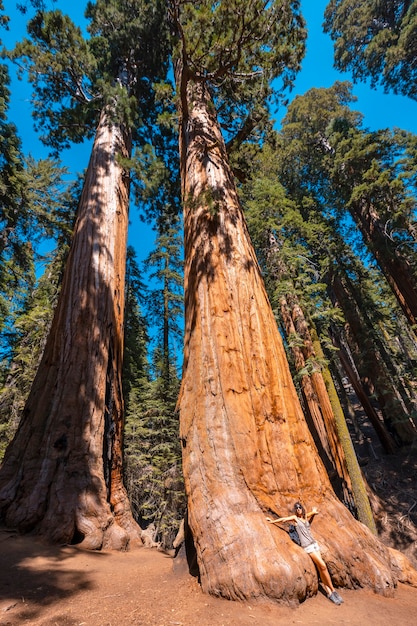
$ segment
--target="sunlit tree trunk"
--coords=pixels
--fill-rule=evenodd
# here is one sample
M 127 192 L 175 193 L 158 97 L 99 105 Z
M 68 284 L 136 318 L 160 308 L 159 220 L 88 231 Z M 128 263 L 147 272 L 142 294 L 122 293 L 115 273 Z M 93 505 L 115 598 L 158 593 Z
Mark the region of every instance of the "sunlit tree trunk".
M 126 245 L 128 218 L 128 174 L 119 163 L 119 156 L 127 157 L 130 153 L 130 137 L 125 135 L 120 127 L 109 123 L 103 113 L 98 127 L 79 206 L 73 241 L 64 276 L 60 297 L 42 359 L 24 410 L 19 428 L 6 453 L 0 476 L 0 504 L 4 522 L 23 531 L 32 531 L 45 536 L 52 541 L 80 543 L 86 548 L 125 548 L 131 539 L 139 539 L 139 527 L 134 522 L 122 480 L 122 428 L 123 404 L 121 383 Z
M 335 583 L 344 586 L 368 586 L 383 594 L 391 594 L 398 579 L 417 581 L 414 572 L 401 555 L 383 546 L 366 526 L 356 520 L 335 496 L 306 424 L 290 374 L 282 343 L 243 218 L 223 141 L 210 96 L 204 84 L 192 81 L 178 64 L 176 75 L 180 110 L 180 158 L 184 207 L 185 249 L 185 346 L 182 387 L 179 399 L 181 437 L 189 523 L 195 543 L 203 591 L 233 599 L 267 597 L 288 602 L 300 600 L 317 592 L 317 576 L 310 557 L 290 540 L 286 532 L 265 522 L 265 510 L 286 515 L 299 497 L 308 507 L 318 506 L 322 513 L 314 524 L 314 533 L 321 544 Z

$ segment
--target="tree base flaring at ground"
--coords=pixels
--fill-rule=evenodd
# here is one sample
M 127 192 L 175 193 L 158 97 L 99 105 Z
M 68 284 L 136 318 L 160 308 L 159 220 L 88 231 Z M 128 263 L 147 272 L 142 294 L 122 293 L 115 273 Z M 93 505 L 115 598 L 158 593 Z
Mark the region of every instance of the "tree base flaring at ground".
M 67 264 L 60 296 L 43 356 L 14 439 L 7 449 L 0 474 L 0 507 L 5 524 L 26 532 L 40 533 L 54 542 L 79 543 L 89 549 L 114 548 L 124 550 L 131 540 L 141 543 L 139 526 L 134 521 L 122 479 L 122 425 L 123 399 L 121 385 L 121 370 L 123 339 L 124 282 L 128 217 L 128 177 L 118 158 L 119 153 L 128 156 L 130 148 L 129 137 L 119 125 L 110 124 L 103 112 L 98 128 L 80 202 L 72 245 Z M 91 260 L 87 264 L 82 261 L 85 255 Z
M 53 150 L 95 135 L 58 302 L 45 349 L 14 440 L 7 449 L 0 473 L 0 511 L 6 524 L 55 542 L 91 549 L 124 549 L 143 540 L 141 530 L 134 519 L 123 481 L 123 417 L 122 366 L 124 347 L 125 271 L 132 148 L 155 140 L 172 114 L 159 115 L 168 90 L 154 83 L 175 70 L 181 188 L 184 214 L 185 292 L 184 368 L 178 404 L 187 514 L 202 591 L 233 600 L 266 600 L 294 605 L 318 593 L 318 577 L 311 557 L 293 543 L 286 532 L 267 523 L 265 513 L 286 516 L 297 500 L 321 512 L 313 527 L 335 586 L 347 589 L 363 587 L 391 597 L 400 581 L 417 587 L 417 572 L 403 554 L 386 546 L 338 500 L 328 477 L 333 463 L 344 495 L 350 495 L 351 470 L 345 464 L 325 389 L 325 379 L 315 374 L 304 380 L 304 398 L 318 396 L 308 407 L 329 462 L 325 466 L 306 422 L 239 199 L 231 163 L 236 163 L 244 182 L 257 167 L 248 163 L 269 142 L 280 146 L 283 163 L 270 179 L 287 181 L 285 192 L 301 209 L 272 232 L 306 256 L 317 278 L 305 285 L 295 263 L 287 271 L 317 303 L 325 289 L 315 291 L 319 281 L 326 280 L 326 298 L 337 311 L 327 330 L 328 345 L 345 342 L 358 375 L 357 394 L 364 385 L 379 403 L 383 420 L 392 426 L 402 445 L 415 440 L 414 388 L 385 356 L 388 339 L 374 341 L 373 325 L 386 326 L 385 319 L 357 290 L 365 270 L 346 246 L 339 246 L 340 233 L 322 236 L 348 207 L 368 249 L 370 266 L 377 262 L 399 301 L 411 294 L 404 309 L 412 325 L 417 317 L 417 302 L 409 259 L 415 243 L 414 224 L 409 219 L 415 158 L 401 170 L 401 161 L 414 145 L 399 136 L 391 139 L 359 131 L 357 113 L 348 116 L 345 107 L 317 106 L 325 91 L 313 90 L 314 109 L 297 97 L 279 137 L 272 137 L 271 106 L 293 82 L 303 57 L 306 32 L 298 1 L 290 0 L 217 0 L 153 2 L 101 0 L 87 3 L 88 39 L 59 11 L 38 11 L 28 25 L 29 38 L 16 47 L 14 54 L 33 82 L 35 119 Z M 165 441 L 151 441 L 152 453 L 141 461 L 162 471 L 158 502 L 176 482 L 154 450 L 167 461 Z M 394 226 L 398 234 L 412 225 L 409 252 L 393 239 L 390 255 L 386 228 L 398 201 L 402 216 Z M 301 335 L 300 310 L 288 293 L 287 328 Z M 361 404 L 367 404 L 389 452 L 397 450 L 365 392 Z M 351 103 L 349 87 L 337 83 L 330 98 Z M 164 328 L 164 378 L 169 379 L 168 316 Z M 156 174 L 142 189 L 145 198 L 160 176 L 171 188 L 171 178 Z M 306 214 L 319 229 L 312 240 L 305 236 Z M 299 373 L 309 369 L 313 350 L 298 360 Z M 152 429 L 166 419 L 152 402 Z M 398 151 L 387 169 L 383 155 L 396 144 Z M 163 188 L 158 188 L 159 202 L 170 204 Z M 325 250 L 323 257 L 310 254 L 315 245 Z M 403 377 L 403 392 L 389 381 Z M 377 174 L 375 187 L 361 183 Z M 167 282 L 163 307 L 169 311 Z M 318 412 L 326 410 L 327 430 Z M 285 233 L 300 228 L 295 240 Z M 161 158 L 165 166 L 171 159 L 166 151 Z M 414 345 L 407 363 L 416 361 Z M 299 107 L 306 113 L 296 124 Z M 371 156 L 363 163 L 364 150 Z
M 185 296 L 186 310 L 184 370 L 179 402 L 184 469 L 190 526 L 194 539 L 202 587 L 205 592 L 231 599 L 248 599 L 264 597 L 286 602 L 300 601 L 317 592 L 317 577 L 309 555 L 294 546 L 287 534 L 265 523 L 264 511 L 271 510 L 279 515 L 290 510 L 298 498 L 324 513 L 314 529 L 336 586 L 352 588 L 366 586 L 384 595 L 392 595 L 399 580 L 417 585 L 417 574 L 404 556 L 387 548 L 336 499 L 307 427 L 291 377 L 286 357 L 240 208 L 223 141 L 207 88 L 190 80 L 186 88 L 187 110 L 182 112 L 181 139 L 181 166 L 185 204 Z M 217 207 L 215 215 L 207 209 L 205 189 L 216 191 Z M 201 158 L 201 136 L 212 148 L 209 155 Z

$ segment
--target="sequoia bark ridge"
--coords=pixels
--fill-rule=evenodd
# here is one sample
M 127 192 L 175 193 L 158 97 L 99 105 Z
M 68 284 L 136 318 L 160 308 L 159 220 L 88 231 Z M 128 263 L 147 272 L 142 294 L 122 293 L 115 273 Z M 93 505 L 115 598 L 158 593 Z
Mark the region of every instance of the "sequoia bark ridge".
M 42 360 L 32 387 L 19 428 L 6 453 L 0 476 L 0 505 L 5 523 L 21 530 L 39 533 L 56 542 L 79 543 L 88 548 L 125 548 L 131 539 L 140 541 L 139 528 L 134 521 L 122 480 L 122 431 L 123 403 L 121 385 L 121 366 L 123 346 L 124 284 L 128 216 L 129 176 L 119 162 L 119 156 L 128 156 L 130 152 L 130 134 L 108 120 L 103 112 L 96 135 L 80 201 L 72 245 L 66 267 L 60 296 Z
M 402 557 L 384 547 L 364 525 L 356 521 L 335 496 L 306 424 L 291 377 L 285 353 L 242 213 L 224 143 L 208 89 L 203 83 L 186 76 L 178 65 L 176 78 L 180 95 L 180 150 L 185 236 L 185 348 L 182 387 L 179 399 L 180 422 L 189 522 L 196 548 L 202 586 L 205 591 L 232 599 L 267 597 L 286 602 L 298 601 L 317 592 L 317 576 L 310 557 L 290 540 L 287 533 L 265 522 L 265 513 L 268 509 L 286 516 L 297 498 L 310 507 L 317 506 L 322 513 L 314 523 L 314 533 L 321 545 L 335 584 L 348 587 L 368 586 L 383 594 L 391 594 L 399 579 L 417 583 L 416 574 Z

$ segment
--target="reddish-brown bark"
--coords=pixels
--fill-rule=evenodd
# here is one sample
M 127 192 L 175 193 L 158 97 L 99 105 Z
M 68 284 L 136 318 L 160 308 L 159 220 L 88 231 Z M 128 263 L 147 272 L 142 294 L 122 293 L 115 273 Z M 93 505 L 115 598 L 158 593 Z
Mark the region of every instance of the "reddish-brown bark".
M 410 323 L 415 333 L 417 333 L 417 287 L 415 277 L 410 262 L 397 245 L 392 243 L 389 239 L 380 216 L 375 206 L 366 200 L 361 200 L 350 204 L 350 210 L 363 235 L 365 240 L 372 250 L 398 302 Z
M 34 531 L 56 542 L 81 542 L 87 548 L 125 548 L 131 539 L 139 539 L 139 528 L 134 522 L 122 480 L 122 425 L 123 403 L 120 377 L 123 345 L 124 288 L 126 243 L 128 220 L 128 176 L 117 160 L 119 155 L 128 156 L 131 142 L 117 126 L 108 124 L 103 113 L 97 132 L 79 206 L 78 215 L 59 300 L 42 359 L 23 413 L 19 428 L 6 453 L 0 476 L 0 504 L 5 524 L 26 531 Z
M 270 509 L 284 516 L 299 497 L 308 507 L 318 506 L 322 513 L 314 524 L 314 532 L 321 545 L 335 583 L 342 586 L 368 586 L 381 593 L 391 594 L 399 578 L 417 583 L 415 572 L 397 553 L 392 553 L 363 525 L 355 520 L 335 496 L 306 424 L 290 374 L 284 350 L 242 214 L 220 130 L 208 92 L 202 83 L 192 82 L 178 67 L 177 82 L 180 94 L 180 153 L 185 229 L 185 348 L 182 388 L 179 400 L 181 437 L 190 529 L 193 533 L 203 590 L 232 599 L 266 597 L 288 602 L 300 600 L 317 592 L 317 576 L 310 557 L 290 540 L 287 533 L 265 522 L 265 511 Z
M 339 440 L 332 408 L 320 368 L 316 362 L 314 371 L 302 375 L 300 381 L 306 410 L 310 421 L 309 426 L 335 491 L 341 500 L 349 504 L 352 500 L 352 486 L 346 463 L 345 456 Z M 315 360 L 316 358 L 305 318 L 294 296 L 288 296 L 288 303 L 286 298 L 281 297 L 281 314 L 288 338 L 291 334 L 297 334 L 303 341 L 302 347 L 294 345 L 291 349 L 294 356 L 295 366 L 298 372 L 302 371 L 306 366 L 306 360 Z

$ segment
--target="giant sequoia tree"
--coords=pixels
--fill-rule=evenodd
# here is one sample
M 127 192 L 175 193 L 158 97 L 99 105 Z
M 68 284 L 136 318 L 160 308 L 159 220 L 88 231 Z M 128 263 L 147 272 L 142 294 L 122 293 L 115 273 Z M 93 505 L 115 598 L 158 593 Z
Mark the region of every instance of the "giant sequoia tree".
M 415 191 L 410 174 L 414 159 L 404 150 L 402 133 L 385 131 L 369 132 L 360 128 L 361 115 L 351 110 L 348 105 L 354 100 L 349 83 L 335 83 L 330 89 L 311 89 L 303 96 L 298 96 L 291 104 L 283 121 L 282 146 L 284 153 L 284 181 L 288 188 L 299 195 L 308 191 L 327 212 L 338 210 L 341 216 L 349 211 L 361 232 L 365 243 L 377 261 L 402 309 L 412 325 L 416 325 L 417 315 L 416 268 L 415 201 Z
M 334 494 L 311 437 L 292 382 L 284 351 L 242 213 L 219 122 L 226 126 L 226 105 L 233 116 L 243 112 L 250 114 L 250 102 L 268 95 L 269 80 L 297 68 L 301 55 L 303 34 L 298 2 L 253 2 L 171 2 L 172 15 L 179 40 L 175 66 L 179 109 L 180 150 L 185 236 L 185 348 L 182 387 L 179 400 L 180 424 L 189 523 L 195 543 L 203 590 L 230 598 L 268 597 L 285 601 L 301 600 L 317 591 L 317 576 L 309 556 L 293 544 L 285 532 L 265 523 L 265 510 L 286 514 L 296 498 L 324 512 L 314 528 L 326 556 L 331 556 L 330 570 L 336 584 L 351 587 L 365 585 L 389 595 L 399 579 L 417 582 L 417 577 L 400 555 L 387 549 L 365 526 L 355 520 Z
M 94 134 L 94 142 L 79 205 L 73 240 L 63 280 L 60 298 L 42 359 L 24 410 L 19 428 L 6 453 L 0 476 L 0 505 L 4 522 L 23 531 L 34 531 L 59 542 L 81 542 L 86 547 L 97 549 L 103 547 L 121 548 L 140 535 L 133 518 L 122 479 L 122 459 L 123 401 L 121 383 L 126 246 L 129 197 L 129 172 L 123 164 L 130 156 L 136 129 L 141 128 L 141 118 L 151 97 L 150 83 L 163 69 L 161 54 L 164 38 L 160 27 L 163 17 L 157 2 L 100 1 L 88 4 L 91 37 L 87 42 L 70 20 L 58 11 L 47 13 L 39 11 L 28 25 L 30 38 L 18 46 L 15 55 L 28 70 L 36 94 L 35 120 L 45 133 L 44 140 L 55 149 Z

